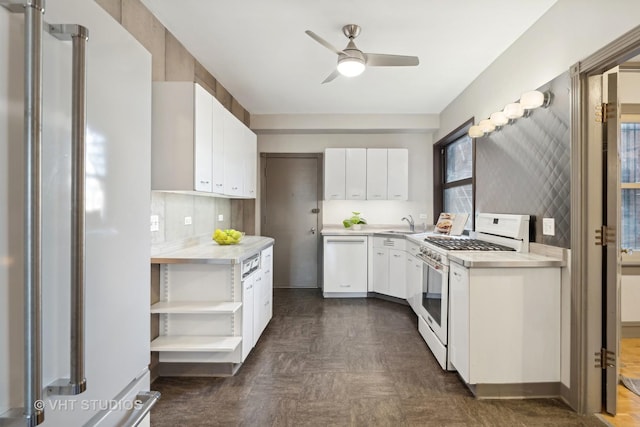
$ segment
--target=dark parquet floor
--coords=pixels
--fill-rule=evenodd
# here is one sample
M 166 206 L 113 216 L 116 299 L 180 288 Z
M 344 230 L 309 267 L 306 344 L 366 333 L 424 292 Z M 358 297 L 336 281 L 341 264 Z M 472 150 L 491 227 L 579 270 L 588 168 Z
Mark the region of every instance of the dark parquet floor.
M 373 298 L 363 299 L 323 299 L 319 290 L 294 290 L 276 289 L 274 297 L 274 316 L 255 348 L 235 376 L 226 378 L 159 378 L 151 388 L 162 393 L 162 397 L 150 414 L 152 427 L 201 426 L 468 426 L 572 426 L 604 426 L 596 417 L 579 416 L 558 399 L 499 400 L 476 400 L 455 374 L 441 369 L 417 331 L 415 315 L 408 306 Z

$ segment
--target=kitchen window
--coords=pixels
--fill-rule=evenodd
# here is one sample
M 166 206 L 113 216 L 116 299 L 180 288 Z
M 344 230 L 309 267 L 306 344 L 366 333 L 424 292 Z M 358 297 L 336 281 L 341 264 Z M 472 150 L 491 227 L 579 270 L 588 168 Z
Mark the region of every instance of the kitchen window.
M 620 145 L 621 201 L 621 225 L 622 231 L 621 248 L 640 252 L 640 114 L 624 114 L 625 106 L 623 104 L 623 111 L 620 136 Z M 637 254 L 633 258 L 640 260 Z
M 468 231 L 473 229 L 475 197 L 474 173 L 475 169 L 475 151 L 473 139 L 468 136 L 468 129 L 473 123 L 473 118 L 436 143 L 434 147 L 434 219 L 437 219 L 440 212 L 462 213 L 468 213 L 470 218 L 464 229 Z

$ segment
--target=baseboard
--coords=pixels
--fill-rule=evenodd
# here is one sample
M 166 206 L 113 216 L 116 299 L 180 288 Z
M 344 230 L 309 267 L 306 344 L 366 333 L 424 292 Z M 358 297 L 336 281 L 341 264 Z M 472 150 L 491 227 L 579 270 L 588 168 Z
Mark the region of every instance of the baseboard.
M 621 338 L 640 338 L 640 322 L 624 322 L 621 326 Z
M 401 304 L 406 305 L 408 306 L 409 304 L 406 299 L 399 298 L 382 294 L 375 292 L 368 292 L 367 297 L 372 297 L 392 302 Z
M 477 399 L 510 399 L 533 398 L 544 398 L 559 397 L 561 392 L 561 383 L 557 382 L 543 383 L 525 383 L 503 384 L 479 384 L 469 385 L 469 387 Z
M 235 375 L 242 364 L 232 363 L 186 363 L 162 362 L 157 365 L 157 373 L 159 377 L 175 376 L 176 377 L 227 377 Z

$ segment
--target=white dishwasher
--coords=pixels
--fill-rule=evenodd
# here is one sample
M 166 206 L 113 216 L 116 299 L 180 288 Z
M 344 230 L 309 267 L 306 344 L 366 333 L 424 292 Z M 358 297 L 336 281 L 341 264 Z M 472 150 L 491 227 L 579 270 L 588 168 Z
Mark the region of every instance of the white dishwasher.
M 364 235 L 351 236 L 335 235 L 329 235 L 323 237 L 324 257 L 324 265 L 323 269 L 324 281 L 323 297 L 362 297 L 367 295 L 368 281 L 368 237 Z

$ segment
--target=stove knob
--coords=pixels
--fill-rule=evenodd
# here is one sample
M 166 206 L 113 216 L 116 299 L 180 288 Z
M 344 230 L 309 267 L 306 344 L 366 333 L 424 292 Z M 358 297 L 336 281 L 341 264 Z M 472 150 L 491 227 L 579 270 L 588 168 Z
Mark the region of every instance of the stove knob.
M 440 262 L 442 258 L 441 259 L 441 255 L 437 255 L 436 259 L 439 263 Z

